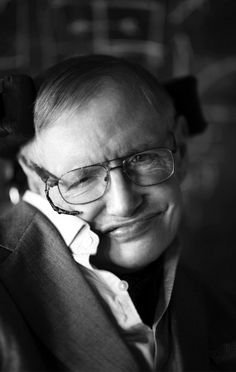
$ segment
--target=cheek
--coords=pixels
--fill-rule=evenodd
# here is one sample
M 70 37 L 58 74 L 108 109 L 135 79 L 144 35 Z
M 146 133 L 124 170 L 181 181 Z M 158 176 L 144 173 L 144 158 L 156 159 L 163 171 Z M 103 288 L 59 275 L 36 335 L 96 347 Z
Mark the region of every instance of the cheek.
M 150 191 L 148 200 L 149 200 L 148 204 L 150 209 L 155 212 L 161 209 L 165 211 L 162 221 L 161 225 L 157 225 L 157 231 L 162 232 L 162 240 L 171 239 L 176 233 L 178 229 L 181 220 L 183 204 L 182 199 L 182 195 L 179 183 L 176 178 L 172 178 L 172 179 L 162 184 Z
M 163 223 L 174 229 L 180 218 L 182 207 L 182 199 L 179 184 L 176 178 L 172 177 L 170 180 L 158 185 L 145 188 L 139 188 L 134 191 L 142 194 L 143 204 L 140 213 L 147 213 L 158 212 L 161 210 L 167 210 Z M 74 205 L 66 203 L 61 197 L 57 187 L 55 187 L 50 189 L 50 195 L 55 205 L 69 211 L 77 211 L 82 212 L 80 217 L 91 225 L 91 227 L 95 229 L 99 226 L 101 226 L 111 218 L 106 211 L 106 201 L 102 198 L 92 203 L 81 205 Z
M 147 200 L 150 207 L 150 208 L 159 207 L 166 209 L 164 208 L 182 208 L 182 194 L 180 186 L 178 181 L 176 177 L 172 177 L 171 179 L 161 184 L 151 187 L 147 188 L 146 196 L 146 200 Z
M 103 212 L 105 209 L 105 205 L 103 200 L 101 199 L 97 201 L 90 203 L 82 205 L 77 204 L 70 204 L 65 201 L 61 196 L 59 191 L 57 187 L 52 187 L 49 192 L 49 196 L 51 199 L 54 205 L 67 211 L 77 211 L 82 212 L 80 217 L 92 225 L 94 224 L 94 223 L 97 219 L 101 219 L 104 214 Z
M 182 214 L 183 205 L 182 194 L 179 183 L 177 179 L 178 178 L 173 178 L 168 186 L 165 191 L 165 197 L 167 201 L 168 199 L 168 209 L 166 215 L 166 224 L 172 233 L 175 234 L 178 228 Z
M 181 213 L 182 207 L 182 199 L 181 190 L 177 178 L 173 177 L 165 183 L 150 187 L 144 188 L 138 188 L 135 192 L 141 193 L 143 202 L 142 207 L 140 210 L 140 213 L 158 212 L 162 210 L 168 209 L 169 213 L 177 216 Z M 90 204 L 74 206 L 69 206 L 74 210 L 78 210 L 84 213 L 80 216 L 94 227 L 98 224 L 99 225 L 111 218 L 107 212 L 105 199 L 101 199 Z
M 82 205 L 71 205 L 69 206 L 70 210 L 75 210 L 81 212 L 80 217 L 82 219 L 90 224 L 91 228 L 92 228 L 96 230 L 96 225 L 98 224 L 100 225 L 106 218 L 105 207 L 105 203 L 104 203 L 101 198 L 100 200 L 90 203 Z M 68 206 L 67 204 L 67 208 L 68 210 Z
M 70 210 L 69 204 L 64 201 L 59 192 L 57 186 L 54 186 L 49 189 L 48 195 L 55 206 L 56 206 L 69 211 Z

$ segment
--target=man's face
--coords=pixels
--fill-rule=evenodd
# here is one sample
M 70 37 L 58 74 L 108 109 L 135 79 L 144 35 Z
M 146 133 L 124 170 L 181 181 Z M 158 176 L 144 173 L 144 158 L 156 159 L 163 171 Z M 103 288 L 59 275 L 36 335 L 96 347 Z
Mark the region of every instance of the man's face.
M 145 187 L 136 185 L 126 178 L 121 168 L 111 170 L 110 181 L 107 191 L 99 200 L 83 205 L 73 205 L 65 203 L 57 192 L 54 201 L 56 205 L 68 210 L 78 210 L 82 212 L 81 218 L 88 222 L 93 230 L 100 236 L 100 244 L 94 262 L 102 268 L 118 271 L 135 271 L 157 259 L 173 240 L 176 234 L 181 212 L 181 195 L 178 178 L 175 173 L 169 180 L 157 185 Z M 39 141 L 42 166 L 52 174 L 58 177 L 73 169 L 122 157 L 134 152 L 138 152 L 156 147 L 172 147 L 172 141 L 163 118 L 139 95 L 126 97 L 117 89 L 111 86 L 92 99 L 78 111 L 71 116 L 65 115 L 61 117 L 56 124 L 43 132 Z

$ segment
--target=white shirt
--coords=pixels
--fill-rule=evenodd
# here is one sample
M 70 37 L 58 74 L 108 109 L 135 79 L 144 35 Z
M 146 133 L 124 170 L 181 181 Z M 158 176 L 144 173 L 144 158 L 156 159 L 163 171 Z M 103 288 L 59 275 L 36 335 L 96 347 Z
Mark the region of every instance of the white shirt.
M 155 332 L 157 323 L 167 309 L 170 299 L 172 291 L 177 263 L 177 257 L 176 250 L 168 259 L 164 269 L 166 289 L 164 295 L 157 308 L 156 317 L 156 321 L 152 329 L 143 323 L 134 305 L 128 292 L 128 283 L 119 279 L 116 275 L 108 271 L 98 269 L 90 264 L 89 258 L 96 253 L 99 242 L 99 238 L 90 228 L 89 224 L 77 216 L 59 214 L 53 210 L 48 201 L 39 195 L 27 190 L 22 199 L 40 210 L 55 226 L 69 248 L 76 262 L 80 264 L 84 274 L 91 284 L 97 291 L 110 308 L 115 320 L 120 327 L 124 338 L 126 342 L 136 348 L 144 357 L 152 370 L 155 370 L 155 351 L 157 347 L 155 340 Z

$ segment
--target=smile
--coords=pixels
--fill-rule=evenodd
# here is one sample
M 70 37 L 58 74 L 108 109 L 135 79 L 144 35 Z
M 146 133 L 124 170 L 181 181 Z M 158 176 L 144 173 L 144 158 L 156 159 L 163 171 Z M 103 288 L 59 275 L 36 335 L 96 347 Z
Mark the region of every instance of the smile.
M 133 221 L 128 222 L 121 225 L 115 226 L 109 229 L 106 233 L 109 237 L 117 239 L 124 239 L 126 240 L 131 238 L 133 239 L 143 234 L 151 228 L 153 227 L 153 223 L 157 222 L 158 219 L 162 216 L 164 212 L 162 212 L 152 215 Z

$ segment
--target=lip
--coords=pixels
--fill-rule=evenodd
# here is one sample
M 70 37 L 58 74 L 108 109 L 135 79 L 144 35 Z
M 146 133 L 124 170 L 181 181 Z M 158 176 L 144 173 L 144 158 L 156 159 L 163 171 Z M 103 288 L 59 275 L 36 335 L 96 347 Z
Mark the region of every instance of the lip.
M 160 212 L 131 221 L 121 224 L 112 226 L 107 229 L 104 233 L 109 236 L 113 238 L 122 239 L 134 238 L 142 234 L 151 227 L 153 221 L 162 216 L 164 212 Z

